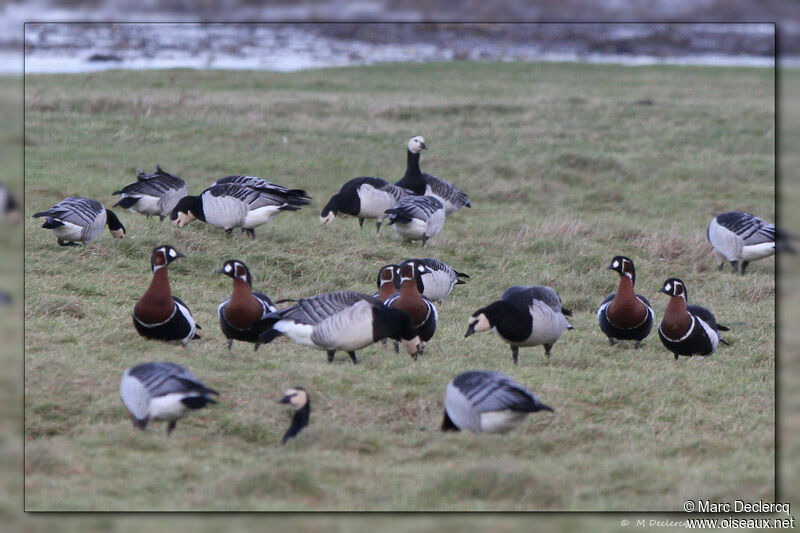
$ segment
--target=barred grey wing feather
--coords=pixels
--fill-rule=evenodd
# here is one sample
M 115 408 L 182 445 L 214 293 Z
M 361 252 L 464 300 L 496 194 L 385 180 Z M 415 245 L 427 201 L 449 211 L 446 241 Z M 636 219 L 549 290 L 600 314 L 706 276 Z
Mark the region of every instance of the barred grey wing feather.
M 313 325 L 346 308 L 361 300 L 366 300 L 372 302 L 380 303 L 379 301 L 365 294 L 351 291 L 342 291 L 338 292 L 326 293 L 316 296 L 302 299 L 295 305 L 278 312 L 281 318 L 292 320 L 299 323 Z
M 517 384 L 507 376 L 499 372 L 489 371 L 489 372 L 464 373 L 453 383 L 469 401 L 476 411 L 481 412 L 497 411 L 507 409 L 519 411 L 528 411 L 536 408 L 541 404 L 534 394 Z
M 461 190 L 450 183 L 435 176 L 423 173 L 423 176 L 432 193 L 451 203 L 457 208 L 464 206 L 469 204 L 468 196 Z

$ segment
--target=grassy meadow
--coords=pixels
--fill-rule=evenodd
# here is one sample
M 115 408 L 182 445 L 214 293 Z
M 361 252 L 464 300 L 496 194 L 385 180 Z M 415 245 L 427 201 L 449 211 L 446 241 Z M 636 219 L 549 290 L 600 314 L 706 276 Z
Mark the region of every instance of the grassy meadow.
M 774 72 L 767 69 L 453 62 L 446 64 L 397 64 L 291 73 L 174 70 L 26 76 L 25 92 L 25 243 L 25 510 L 681 510 L 684 499 L 771 501 L 775 482 L 774 259 L 752 263 L 745 278 L 716 270 L 704 232 L 711 217 L 726 210 L 747 210 L 774 221 Z M 277 300 L 336 290 L 374 291 L 377 269 L 384 263 L 431 255 L 472 276 L 439 309 L 439 328 L 418 362 L 377 344 L 360 351 L 358 367 L 341 351 L 331 366 L 323 353 L 280 339 L 257 350 L 238 341 L 229 353 L 217 324 L 216 306 L 230 294 L 231 280 L 215 273 L 226 259 L 239 258 L 251 268 L 254 288 Z M 250 174 L 311 193 L 313 204 L 256 229 L 256 241 L 196 222 L 184 228 L 117 209 L 130 237 L 115 242 L 107 231 L 89 246 L 63 249 L 32 214 L 72 194 L 92 197 L 111 207 L 113 191 L 134 180 L 136 167 L 151 170 L 154 162 L 185 179 L 194 195 L 224 174 Z M 339 218 L 328 228 L 318 225 L 319 210 L 347 179 L 368 174 L 396 181 L 405 170 L 405 142 L 416 133 L 427 139 L 421 169 L 453 182 L 469 194 L 473 207 L 453 214 L 426 247 L 404 244 L 388 226 L 376 238 L 373 223 Z M 731 331 L 713 357 L 675 360 L 653 332 L 639 351 L 626 344 L 611 347 L 597 325 L 595 310 L 619 279 L 605 267 L 617 253 L 631 257 L 637 266 L 637 291 L 649 298 L 660 320 L 668 298 L 656 292 L 668 276 L 686 281 L 690 302 L 708 306 Z M 439 432 L 446 382 L 468 369 L 499 369 L 536 393 L 556 413 L 533 415 L 508 436 Z M 515 368 L 507 345 L 491 332 L 463 338 L 469 315 L 515 284 L 553 286 L 575 315 L 547 361 L 542 347 L 522 348 Z M 155 359 L 179 362 L 221 393 L 220 403 L 182 419 L 169 439 L 161 422 L 141 432 L 132 426 L 119 399 L 119 380 L 126 367 Z M 150 282 L 149 253 L 164 242 L 188 255 L 170 266 L 171 290 L 191 308 L 204 337 L 184 348 L 141 339 L 131 324 L 131 308 Z M 276 401 L 293 385 L 305 386 L 312 396 L 311 425 L 286 446 L 279 445 L 292 413 Z

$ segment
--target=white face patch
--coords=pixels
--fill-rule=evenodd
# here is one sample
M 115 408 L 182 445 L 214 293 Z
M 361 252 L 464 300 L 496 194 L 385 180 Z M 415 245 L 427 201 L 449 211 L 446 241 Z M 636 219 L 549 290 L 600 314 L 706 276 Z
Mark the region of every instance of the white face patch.
M 306 405 L 308 401 L 307 393 L 303 390 L 297 389 L 290 389 L 285 392 L 285 396 L 289 396 L 289 403 L 295 408 L 300 408 Z
M 664 286 L 665 291 L 670 292 L 672 291 L 672 285 L 668 283 Z
M 330 212 L 329 212 L 327 216 L 323 217 L 320 217 L 320 221 L 321 225 L 327 225 L 332 221 L 334 220 L 335 216 L 334 212 L 332 211 Z
M 617 268 L 619 267 L 619 262 L 615 260 L 612 264 L 612 267 L 616 269 Z
M 194 215 L 190 213 L 179 212 L 177 218 L 175 222 L 179 227 L 184 227 L 195 219 Z
M 481 332 L 490 330 L 492 327 L 489 322 L 488 318 L 482 313 L 474 317 L 470 317 L 469 325 L 471 326 L 474 325 L 473 330 L 476 332 Z
M 232 271 L 232 267 L 230 263 L 226 264 L 225 263 L 224 270 L 226 273 L 230 273 Z
M 410 340 L 401 339 L 401 342 L 406 350 L 411 355 L 418 353 L 421 346 L 421 342 L 418 336 Z
M 177 257 L 177 253 L 174 249 L 170 248 L 168 252 L 169 256 L 173 258 Z
M 416 136 L 411 138 L 408 142 L 407 146 L 409 151 L 413 153 L 418 153 L 425 148 L 425 144 L 423 136 Z
M 114 238 L 119 239 L 125 237 L 125 233 L 123 229 L 120 229 L 116 230 L 111 230 L 111 233 Z

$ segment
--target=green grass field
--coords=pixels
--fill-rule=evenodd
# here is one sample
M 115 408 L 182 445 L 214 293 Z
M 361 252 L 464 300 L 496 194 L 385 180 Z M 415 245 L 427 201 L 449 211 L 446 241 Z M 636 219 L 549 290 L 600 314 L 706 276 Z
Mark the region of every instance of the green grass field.
M 542 64 L 456 64 L 390 65 L 293 73 L 162 71 L 26 77 L 25 508 L 29 510 L 680 510 L 684 499 L 773 499 L 774 479 L 774 260 L 753 263 L 744 278 L 716 270 L 704 232 L 710 217 L 725 210 L 747 210 L 774 221 L 774 71 L 761 69 Z M 440 326 L 419 362 L 377 344 L 360 351 L 356 368 L 342 352 L 331 366 L 323 354 L 280 339 L 258 350 L 238 342 L 229 353 L 216 321 L 216 306 L 230 294 L 230 279 L 213 272 L 231 257 L 249 264 L 257 288 L 280 300 L 335 290 L 372 291 L 378 266 L 422 254 L 437 257 L 472 276 L 439 310 Z M 199 223 L 181 229 L 124 211 L 119 213 L 130 237 L 116 242 L 107 231 L 86 248 L 61 248 L 31 215 L 74 193 L 114 204 L 111 192 L 135 179 L 135 168 L 151 169 L 154 163 L 185 178 L 194 194 L 225 174 L 246 173 L 310 191 L 313 205 L 259 228 L 255 242 Z M 326 229 L 318 224 L 319 210 L 347 179 L 365 174 L 397 181 L 405 169 L 405 142 L 416 133 L 426 137 L 421 169 L 454 182 L 469 194 L 474 208 L 457 211 L 425 249 L 402 243 L 388 227 L 376 239 L 373 224 L 342 218 Z M 617 285 L 617 276 L 604 268 L 619 253 L 637 262 L 637 290 L 649 297 L 659 319 L 667 302 L 657 291 L 668 276 L 685 280 L 691 301 L 709 307 L 731 330 L 728 345 L 706 360 L 674 359 L 653 333 L 642 348 L 610 347 L 596 323 L 596 307 Z M 453 376 L 468 369 L 497 369 L 526 385 L 557 412 L 532 416 L 509 436 L 440 433 L 444 387 Z M 508 347 L 492 332 L 463 339 L 468 316 L 514 284 L 553 286 L 573 313 L 574 330 L 564 333 L 547 362 L 541 347 L 520 349 L 520 366 L 513 366 Z M 168 439 L 161 423 L 143 433 L 132 426 L 119 399 L 118 384 L 125 367 L 154 359 L 180 362 L 221 393 L 220 404 L 185 418 Z M 183 348 L 141 339 L 132 327 L 130 310 L 150 282 L 149 251 L 167 242 L 188 256 L 169 267 L 172 291 L 190 305 L 204 338 Z M 275 401 L 292 385 L 306 386 L 312 397 L 311 425 L 286 447 L 279 444 L 292 413 Z

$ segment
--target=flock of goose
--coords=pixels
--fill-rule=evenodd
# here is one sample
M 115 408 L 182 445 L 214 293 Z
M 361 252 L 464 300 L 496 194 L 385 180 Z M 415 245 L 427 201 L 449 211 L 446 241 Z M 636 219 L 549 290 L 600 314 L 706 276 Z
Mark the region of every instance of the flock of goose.
M 273 301 L 264 293 L 253 291 L 251 271 L 241 260 L 226 260 L 218 272 L 232 279 L 232 294 L 216 308 L 220 327 L 230 350 L 234 341 L 252 343 L 255 349 L 283 335 L 297 344 L 326 352 L 330 363 L 338 350 L 346 352 L 357 365 L 356 350 L 392 338 L 396 352 L 401 344 L 415 360 L 434 336 L 439 318 L 436 306 L 469 276 L 434 258 L 408 258 L 377 270 L 377 291 L 372 294 L 352 291 L 329 292 L 301 299 Z M 289 189 L 252 176 L 230 176 L 217 180 L 197 196 L 190 196 L 185 181 L 156 166 L 152 174 L 139 171 L 136 181 L 113 193 L 122 197 L 114 206 L 149 216 L 168 217 L 180 228 L 197 219 L 230 233 L 236 228 L 255 239 L 255 229 L 283 211 L 296 211 L 312 201 L 304 189 Z M 386 219 L 404 241 L 428 241 L 442 230 L 446 217 L 463 207 L 472 207 L 466 194 L 451 183 L 420 171 L 420 153 L 427 148 L 423 137 L 415 136 L 407 142 L 407 167 L 404 177 L 395 184 L 376 177 L 360 177 L 347 181 L 322 209 L 319 220 L 324 226 L 343 215 L 376 220 L 377 233 Z M 443 431 L 508 432 L 532 412 L 552 410 L 527 389 L 502 373 L 491 371 L 469 371 L 456 376 L 445 388 Z M 563 332 L 572 328 L 567 319 L 571 315 L 554 289 L 544 286 L 511 286 L 495 301 L 475 311 L 468 319 L 466 336 L 493 329 L 510 347 L 514 364 L 518 364 L 520 347 L 543 346 L 546 357 Z M 206 386 L 186 368 L 171 362 L 153 362 L 126 369 L 119 387 L 122 401 L 138 427 L 144 429 L 150 420 L 166 420 L 168 434 L 186 413 L 215 402 L 216 391 Z M 200 336 L 189 306 L 170 292 L 168 264 L 185 256 L 170 245 L 160 245 L 150 252 L 152 281 L 133 308 L 133 327 L 144 338 L 186 345 Z M 688 288 L 679 278 L 668 278 L 659 289 L 670 298 L 657 330 L 663 345 L 677 357 L 712 354 L 722 342 L 719 331 L 727 331 L 707 308 L 688 304 Z M 749 262 L 774 254 L 777 244 L 787 244 L 772 224 L 746 212 L 727 212 L 714 217 L 706 231 L 720 270 L 726 261 L 742 276 Z M 632 259 L 619 255 L 607 267 L 619 275 L 618 291 L 607 296 L 596 311 L 600 329 L 612 345 L 620 341 L 633 341 L 636 349 L 651 332 L 655 316 L 647 298 L 635 292 L 636 271 Z M 116 214 L 96 200 L 72 196 L 33 216 L 46 218 L 42 228 L 51 229 L 62 247 L 92 242 L 106 226 L 115 238 L 123 238 L 127 232 Z M 296 408 L 292 422 L 283 439 L 284 443 L 308 424 L 310 409 L 309 393 L 300 386 L 287 390 L 281 402 Z

